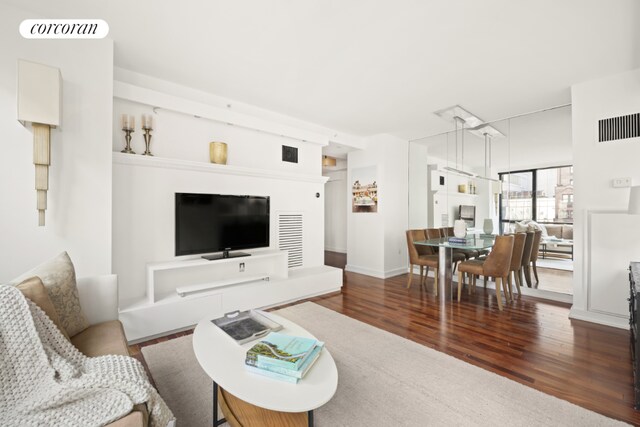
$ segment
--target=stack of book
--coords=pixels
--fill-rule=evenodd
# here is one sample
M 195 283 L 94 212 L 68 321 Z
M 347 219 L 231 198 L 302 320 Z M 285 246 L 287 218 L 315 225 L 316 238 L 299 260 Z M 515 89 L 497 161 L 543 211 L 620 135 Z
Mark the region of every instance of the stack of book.
M 465 245 L 470 244 L 474 242 L 474 238 L 473 236 L 469 237 L 470 236 L 460 238 L 458 237 L 453 237 L 453 236 L 448 238 L 448 242 L 451 244 Z
M 251 372 L 290 383 L 296 383 L 303 378 L 317 360 L 322 350 L 324 343 L 314 339 L 287 335 L 276 332 L 272 332 L 247 351 L 245 362 L 246 369 Z

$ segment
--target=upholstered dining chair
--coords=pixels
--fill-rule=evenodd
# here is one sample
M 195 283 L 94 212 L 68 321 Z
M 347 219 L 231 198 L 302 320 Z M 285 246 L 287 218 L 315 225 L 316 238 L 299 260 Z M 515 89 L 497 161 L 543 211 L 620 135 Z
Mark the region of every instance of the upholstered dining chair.
M 526 233 L 514 233 L 514 241 L 512 255 L 507 283 L 510 296 L 512 300 L 512 275 L 515 281 L 518 294 L 521 296 L 520 270 L 522 267 L 522 254 L 524 250 L 525 242 L 527 237 Z
M 526 279 L 527 286 L 531 288 L 531 282 L 529 270 L 529 267 L 535 234 L 533 231 L 527 231 L 521 262 L 521 268 L 519 273 L 520 277 L 520 281 L 521 285 Z M 524 279 L 522 278 L 524 273 Z
M 447 237 L 444 234 L 442 229 L 434 228 L 429 228 L 424 230 L 428 240 L 429 239 L 434 239 L 438 238 Z M 459 249 L 452 249 L 452 257 L 451 261 L 454 265 L 454 272 L 458 263 L 467 259 L 464 253 Z M 434 254 L 438 255 L 437 254 L 434 248 Z
M 514 235 L 507 236 L 497 236 L 493 248 L 487 257 L 483 260 L 470 260 L 460 263 L 458 267 L 458 301 L 460 301 L 462 288 L 465 284 L 464 279 L 466 273 L 470 276 L 469 293 L 471 292 L 471 286 L 475 287 L 476 278 L 481 275 L 488 277 L 494 277 L 496 285 L 496 296 L 499 310 L 503 309 L 502 303 L 501 286 L 508 300 L 508 295 L 506 287 L 506 280 L 510 270 L 514 241 Z
M 414 265 L 420 266 L 420 285 L 423 286 L 429 271 L 429 268 L 433 268 L 435 277 L 434 278 L 434 290 L 436 297 L 438 290 L 438 256 L 433 254 L 428 246 L 418 245 L 414 243 L 416 241 L 425 240 L 426 236 L 423 229 L 417 230 L 407 230 L 406 233 L 409 258 L 409 276 L 407 285 L 407 289 L 411 287 L 412 282 Z M 423 271 L 426 266 L 426 273 Z
M 537 285 L 539 281 L 537 269 L 537 260 L 539 255 L 542 232 L 541 230 L 535 231 L 532 247 L 530 260 L 531 268 L 533 271 Z M 530 272 L 529 273 L 529 281 L 531 281 Z M 531 269 L 527 268 L 528 272 Z

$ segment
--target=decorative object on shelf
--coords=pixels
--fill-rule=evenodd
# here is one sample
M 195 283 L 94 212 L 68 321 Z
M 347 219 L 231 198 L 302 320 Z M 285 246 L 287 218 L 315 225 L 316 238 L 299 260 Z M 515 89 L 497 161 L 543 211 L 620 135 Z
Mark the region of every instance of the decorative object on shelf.
M 135 117 L 131 115 L 123 114 L 122 117 L 122 129 L 125 133 L 125 140 L 126 144 L 124 149 L 120 152 L 130 154 L 136 154 L 131 148 L 131 135 L 135 130 Z
M 640 186 L 632 186 L 630 189 L 630 193 L 628 211 L 629 214 L 640 214 Z
M 466 221 L 462 220 L 455 220 L 454 223 L 454 236 L 459 238 L 463 238 L 466 236 L 467 232 L 467 225 Z
M 335 167 L 337 163 L 337 159 L 333 157 L 325 155 L 323 155 L 322 164 L 323 167 Z
M 493 225 L 493 220 L 489 218 L 485 219 L 484 218 L 483 228 L 483 232 L 488 235 L 492 234 L 493 233 L 493 229 L 494 223 Z
M 222 142 L 210 142 L 210 162 L 212 163 L 226 165 L 227 163 L 227 153 L 228 151 L 227 144 Z
M 467 185 L 465 184 L 459 184 L 458 187 L 458 192 L 461 193 L 467 193 Z
M 357 213 L 376 213 L 378 206 L 378 192 L 376 179 L 377 175 L 377 166 L 371 166 L 369 167 L 353 169 L 352 174 L 352 178 L 354 182 L 352 186 L 352 212 Z
M 150 132 L 153 130 L 153 119 L 151 115 L 146 115 L 142 114 L 142 128 L 145 132 L 143 136 L 145 141 L 145 150 L 143 155 L 149 156 L 153 156 L 150 150 L 151 136 Z
M 18 60 L 17 118 L 25 127 L 28 122 L 32 124 L 33 131 L 34 153 L 33 161 L 35 166 L 35 184 L 37 195 L 38 225 L 45 226 L 45 211 L 47 207 L 48 175 L 50 160 L 50 129 L 58 127 L 61 122 L 61 99 L 62 81 L 60 69 L 23 60 Z

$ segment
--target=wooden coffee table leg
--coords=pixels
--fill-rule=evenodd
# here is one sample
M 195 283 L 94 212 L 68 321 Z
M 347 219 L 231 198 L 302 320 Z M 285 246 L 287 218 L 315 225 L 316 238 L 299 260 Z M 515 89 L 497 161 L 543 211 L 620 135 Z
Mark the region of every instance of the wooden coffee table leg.
M 227 421 L 231 427 L 298 427 L 313 426 L 313 411 L 294 413 L 290 413 L 274 411 L 269 410 L 252 405 L 239 399 L 220 387 L 214 386 L 217 390 L 219 394 L 217 400 L 220 404 L 220 407 Z

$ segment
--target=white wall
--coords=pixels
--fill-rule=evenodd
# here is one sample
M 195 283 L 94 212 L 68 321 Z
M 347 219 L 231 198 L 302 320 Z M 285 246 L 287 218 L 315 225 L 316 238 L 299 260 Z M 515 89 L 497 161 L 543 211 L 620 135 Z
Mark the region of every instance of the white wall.
M 408 200 L 409 206 L 409 220 L 408 224 L 410 229 L 427 228 L 433 223 L 433 209 L 429 207 L 429 174 L 428 165 L 427 146 L 423 144 L 413 143 L 409 143 L 409 167 L 409 176 L 408 180 L 409 190 Z
M 348 209 L 347 270 L 377 277 L 386 277 L 406 273 L 407 269 L 407 255 L 405 231 L 408 225 L 408 141 L 389 135 L 377 135 L 367 138 L 367 145 L 365 150 L 350 152 L 348 156 L 348 189 L 353 181 L 353 169 L 377 166 L 378 181 L 378 213 L 351 213 L 351 202 Z
M 322 174 L 330 179 L 325 185 L 325 250 L 330 251 L 343 253 L 347 253 L 347 217 L 350 206 L 348 202 L 350 198 L 348 190 L 347 174 L 347 170 L 325 172 Z
M 626 300 L 628 293 L 627 269 L 629 262 L 640 260 L 640 239 L 628 239 L 638 228 L 640 217 L 626 215 L 629 193 L 628 188 L 612 188 L 611 179 L 621 177 L 631 177 L 636 185 L 640 185 L 640 170 L 637 163 L 640 158 L 640 138 L 601 143 L 597 142 L 597 121 L 601 119 L 640 112 L 640 69 L 572 86 L 574 179 L 574 241 L 575 247 L 574 296 L 571 317 L 578 318 L 628 328 Z M 607 227 L 603 227 L 603 215 L 608 216 Z
M 68 251 L 75 265 L 78 277 L 111 273 L 111 153 L 113 62 L 113 44 L 111 40 L 26 40 L 19 35 L 18 26 L 23 19 L 37 17 L 32 13 L 0 3 L 0 124 L 3 146 L 0 162 L 0 198 L 2 202 L 0 213 L 0 282 L 11 279 L 62 251 Z M 38 227 L 34 178 L 32 130 L 23 126 L 16 120 L 16 71 L 18 58 L 29 60 L 60 68 L 63 80 L 62 127 L 52 131 L 51 165 L 45 227 Z

